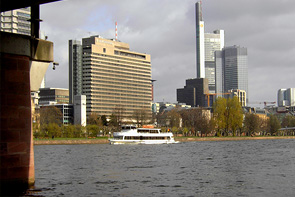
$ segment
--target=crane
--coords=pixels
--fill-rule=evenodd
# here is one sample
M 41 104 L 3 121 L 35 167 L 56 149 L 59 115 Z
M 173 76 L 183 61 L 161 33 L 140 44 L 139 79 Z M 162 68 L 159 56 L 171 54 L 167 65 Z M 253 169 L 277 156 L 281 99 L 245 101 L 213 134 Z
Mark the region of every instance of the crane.
M 264 106 L 265 108 L 267 104 L 276 104 L 276 102 L 274 101 L 265 101 L 261 102 L 248 102 L 251 104 L 264 104 Z

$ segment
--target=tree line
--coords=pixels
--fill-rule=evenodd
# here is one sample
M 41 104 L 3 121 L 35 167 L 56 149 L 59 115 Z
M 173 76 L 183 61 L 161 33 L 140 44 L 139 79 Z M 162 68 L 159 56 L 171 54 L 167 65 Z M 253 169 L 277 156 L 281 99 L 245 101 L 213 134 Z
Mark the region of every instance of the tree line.
M 280 119 L 275 115 L 261 117 L 256 114 L 244 112 L 239 102 L 237 97 L 235 97 L 226 99 L 219 96 L 213 104 L 212 113 L 209 110 L 201 108 L 192 108 L 184 110 L 177 107 L 167 112 L 157 114 L 155 117 L 156 121 L 163 131 L 167 131 L 169 129 L 176 135 L 181 134 L 184 136 L 235 136 L 272 135 L 294 135 L 294 132 L 283 131 L 279 131 L 280 128 L 291 127 L 295 127 L 295 116 L 285 116 L 284 118 Z M 39 138 L 57 137 L 70 138 L 95 137 L 108 135 L 108 134 L 118 130 L 120 125 L 132 123 L 130 122 L 123 122 L 122 114 L 124 110 L 118 109 L 119 113 L 113 113 L 108 121 L 105 115 L 100 116 L 95 113 L 90 114 L 87 119 L 87 126 L 85 127 L 78 125 L 63 125 L 61 121 L 62 117 L 61 111 L 55 107 L 40 108 L 40 113 L 39 120 L 33 123 L 33 129 L 34 137 Z M 155 121 L 150 120 L 143 110 L 134 111 L 133 117 L 138 127 L 147 124 L 153 123 Z
M 187 136 L 242 136 L 265 135 L 294 135 L 294 131 L 292 132 L 279 131 L 280 128 L 291 127 L 295 127 L 295 116 L 286 116 L 280 121 L 276 115 L 271 115 L 268 117 L 259 115 L 252 113 L 244 112 L 242 107 L 237 97 L 230 98 L 226 99 L 219 96 L 213 104 L 212 113 L 207 109 L 201 108 L 194 108 L 183 110 L 176 108 L 168 112 L 159 114 L 157 117 L 157 122 L 163 126 L 172 128 L 172 131 L 177 131 L 181 134 Z
M 92 113 L 88 116 L 87 121 L 87 126 L 75 125 L 70 124 L 64 125 L 62 121 L 62 113 L 58 108 L 53 106 L 45 107 L 39 109 L 39 115 L 35 114 L 33 118 L 36 121 L 33 121 L 33 134 L 35 138 L 52 138 L 56 137 L 67 138 L 79 138 L 90 137 L 105 136 L 119 129 L 120 125 L 125 124 L 129 124 L 132 122 L 123 122 L 123 117 L 124 109 L 121 107 L 116 107 L 114 111 L 110 117 L 108 122 L 106 115 L 99 116 L 97 113 Z M 133 112 L 131 119 L 137 120 L 136 121 L 137 126 L 141 126 L 150 122 L 149 118 L 145 110 L 140 109 Z

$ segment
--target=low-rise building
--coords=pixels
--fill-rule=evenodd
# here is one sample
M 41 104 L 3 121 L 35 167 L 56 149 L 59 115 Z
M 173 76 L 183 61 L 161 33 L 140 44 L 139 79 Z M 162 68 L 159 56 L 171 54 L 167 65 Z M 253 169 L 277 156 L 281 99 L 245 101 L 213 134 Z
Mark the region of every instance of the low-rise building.
M 235 89 L 231 89 L 233 90 L 229 90 L 228 93 L 232 93 L 228 95 L 231 99 L 232 98 L 235 96 L 237 97 L 242 106 L 243 107 L 247 106 L 246 97 L 247 99 L 246 95 L 246 91 L 245 90 Z
M 39 91 L 39 105 L 50 104 L 50 102 L 56 103 L 59 104 L 68 104 L 69 102 L 69 91 L 68 89 L 60 88 L 40 88 Z
M 63 125 L 74 124 L 73 117 L 73 104 L 44 104 L 46 105 L 42 105 L 41 104 L 40 109 L 48 107 L 55 107 L 61 111 L 62 116 L 60 121 Z
M 197 106 L 203 107 L 207 107 L 206 99 L 204 98 L 206 97 L 205 95 L 209 94 L 209 90 L 208 79 L 204 78 L 197 78 L 193 79 L 187 79 L 186 81 L 186 85 L 182 88 L 177 89 L 177 101 L 180 103 L 184 103 L 193 107 L 199 107 Z
M 86 96 L 84 95 L 77 95 L 75 96 L 74 97 L 74 124 L 79 125 L 86 126 Z

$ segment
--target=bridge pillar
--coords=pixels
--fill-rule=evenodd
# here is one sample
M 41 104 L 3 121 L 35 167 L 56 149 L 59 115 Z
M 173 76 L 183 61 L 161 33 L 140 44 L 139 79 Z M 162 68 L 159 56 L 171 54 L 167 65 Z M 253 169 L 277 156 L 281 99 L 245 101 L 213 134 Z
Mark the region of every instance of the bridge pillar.
M 0 83 L 0 108 L 1 110 L 0 115 L 1 119 L 0 126 L 0 172 L 1 194 L 13 194 L 23 190 L 34 184 L 35 180 L 34 163 L 34 157 L 32 133 L 31 98 L 31 90 L 34 89 L 35 91 L 40 87 L 31 79 L 37 74 L 32 72 L 34 69 L 40 75 L 37 79 L 41 81 L 48 66 L 44 66 L 44 62 L 49 63 L 53 57 L 53 45 L 51 42 L 32 39 L 31 37 L 1 32 L 0 37 L 1 41 L 0 52 L 0 70 L 1 74 Z M 39 69 L 41 64 L 42 69 Z M 43 52 L 45 55 L 41 56 Z M 38 63 L 40 60 L 40 65 Z
M 32 140 L 31 123 L 31 105 L 30 82 L 30 61 L 29 57 L 17 55 L 5 54 L 1 54 L 1 124 L 1 151 L 0 156 L 1 164 L 0 173 L 2 189 L 1 190 L 6 188 L 11 185 L 18 185 L 18 188 L 23 188 L 34 184 L 35 179 L 34 168 L 34 156 Z

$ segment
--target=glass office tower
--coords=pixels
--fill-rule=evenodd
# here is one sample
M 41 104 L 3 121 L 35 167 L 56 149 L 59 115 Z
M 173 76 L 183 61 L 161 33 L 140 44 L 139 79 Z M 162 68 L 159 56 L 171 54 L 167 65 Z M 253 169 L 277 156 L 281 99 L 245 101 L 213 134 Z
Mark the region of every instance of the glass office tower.
M 248 98 L 248 94 L 249 96 L 248 89 L 248 63 L 247 48 L 242 47 L 234 45 L 236 46 L 225 47 L 222 51 L 217 51 L 215 56 L 216 82 L 216 93 L 223 93 L 233 89 L 245 90 Z
M 209 93 L 215 93 L 216 86 L 215 79 L 215 51 L 219 51 L 223 49 L 224 45 L 224 30 L 216 30 L 212 33 L 205 33 L 205 78 L 207 78 L 209 83 Z

